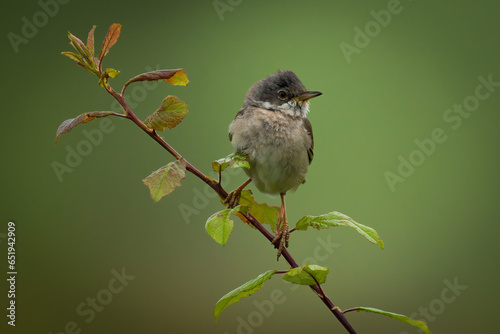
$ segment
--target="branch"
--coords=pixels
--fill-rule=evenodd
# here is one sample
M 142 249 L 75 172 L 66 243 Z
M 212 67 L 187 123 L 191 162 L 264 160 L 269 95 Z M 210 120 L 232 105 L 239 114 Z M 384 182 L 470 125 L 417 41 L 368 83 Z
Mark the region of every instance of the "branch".
M 119 103 L 123 108 L 125 112 L 125 117 L 129 119 L 137 125 L 153 139 L 177 159 L 182 159 L 183 157 L 160 136 L 152 129 L 146 126 L 132 111 L 126 103 L 123 94 L 120 94 L 113 90 L 107 83 L 105 88 Z M 319 284 L 310 287 L 341 323 L 349 333 L 356 334 L 356 332 L 345 317 L 342 311 L 332 303 L 323 291 Z M 185 159 L 186 163 L 186 169 L 211 187 L 223 200 L 229 195 L 223 188 L 220 183 L 213 179 L 208 177 L 197 169 Z M 253 226 L 272 243 L 274 236 L 256 219 L 252 215 L 243 213 L 240 215 L 249 223 Z M 291 268 L 300 267 L 285 247 L 282 252 L 283 258 L 287 261 Z

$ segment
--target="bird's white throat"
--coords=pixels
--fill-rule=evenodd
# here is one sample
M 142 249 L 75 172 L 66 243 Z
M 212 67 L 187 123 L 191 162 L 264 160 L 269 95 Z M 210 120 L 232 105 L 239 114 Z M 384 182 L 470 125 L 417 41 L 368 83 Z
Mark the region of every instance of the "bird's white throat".
M 277 110 L 285 113 L 291 116 L 298 117 L 305 117 L 309 111 L 309 101 L 301 101 L 293 99 L 289 101 L 278 106 L 275 106 L 268 102 L 263 102 L 262 107 L 269 110 Z

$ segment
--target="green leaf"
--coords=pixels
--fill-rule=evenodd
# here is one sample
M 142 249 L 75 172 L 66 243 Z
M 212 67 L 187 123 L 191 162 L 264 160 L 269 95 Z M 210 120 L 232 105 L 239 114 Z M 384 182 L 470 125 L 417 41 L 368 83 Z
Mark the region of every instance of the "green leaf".
M 229 168 L 245 168 L 249 169 L 251 167 L 250 166 L 247 160 L 247 156 L 244 155 L 240 153 L 232 153 L 225 157 L 212 162 L 212 166 L 213 170 L 217 172 L 222 171 L 229 166 L 231 167 Z
M 237 213 L 246 211 L 245 207 L 238 206 L 232 209 L 226 209 L 218 212 L 209 217 L 206 223 L 205 227 L 207 232 L 215 241 L 223 246 L 226 244 L 232 231 L 235 223 L 231 220 L 230 216 Z
M 166 69 L 162 70 L 158 70 L 140 74 L 134 77 L 125 83 L 125 87 L 134 82 L 143 81 L 152 81 L 163 80 L 173 85 L 181 85 L 185 86 L 189 81 L 187 75 L 183 69 Z
M 241 192 L 241 197 L 239 203 L 241 206 L 245 206 L 249 207 L 249 213 L 261 223 L 264 224 L 270 224 L 270 225 L 274 231 L 276 229 L 277 221 L 280 211 L 279 207 L 270 206 L 266 203 L 257 203 L 255 200 L 251 191 L 247 189 Z
M 212 167 L 214 171 L 219 172 L 219 169 L 221 172 L 229 166 L 231 162 L 226 160 L 226 158 L 222 158 L 212 162 Z
M 260 289 L 266 281 L 270 279 L 276 272 L 276 270 L 269 270 L 256 278 L 231 291 L 222 297 L 217 303 L 214 310 L 214 316 L 216 321 L 223 310 L 230 305 L 240 300 L 240 298 L 245 297 L 254 293 Z
M 76 61 L 78 65 L 83 67 L 90 72 L 95 74 L 99 77 L 99 72 L 95 63 L 94 58 L 85 44 L 79 39 L 75 36 L 68 32 L 69 39 L 71 40 L 70 44 L 77 50 L 79 54 L 72 52 L 62 52 L 62 54 Z
M 162 167 L 141 181 L 150 189 L 150 193 L 153 200 L 157 202 L 163 197 L 172 193 L 175 188 L 181 185 L 181 180 L 185 178 L 186 166 L 186 162 L 184 159 L 180 159 L 165 165 L 167 166 Z
M 374 313 L 379 314 L 395 319 L 402 321 L 418 328 L 428 334 L 432 334 L 427 325 L 423 321 L 419 320 L 415 320 L 406 316 L 390 312 L 384 311 L 379 309 L 368 307 L 356 307 L 348 311 L 361 311 Z
M 215 241 L 223 246 L 225 245 L 232 231 L 234 226 L 234 222 L 230 218 L 231 213 L 232 209 L 227 209 L 218 212 L 209 217 L 206 223 L 205 228 L 207 232 Z
M 179 69 L 173 74 L 175 75 L 163 79 L 164 81 L 169 83 L 173 85 L 178 85 L 185 86 L 187 85 L 189 81 L 187 77 L 187 75 L 183 69 Z
M 178 125 L 188 113 L 187 105 L 176 96 L 168 95 L 163 101 L 159 109 L 158 109 L 151 115 L 146 119 L 145 124 L 149 127 L 156 130 L 161 131 L 165 130 L 165 128 L 171 129 Z
M 107 68 L 100 76 L 99 85 L 102 87 L 106 87 L 108 80 L 108 78 L 115 78 L 119 75 L 120 71 L 111 68 Z
M 83 57 L 80 55 L 73 52 L 61 52 L 61 54 L 66 56 L 78 62 L 82 63 L 83 61 Z
M 120 72 L 120 71 L 110 68 L 108 68 L 105 70 L 105 74 L 106 73 L 108 77 L 112 78 L 116 78 Z
M 249 169 L 250 167 L 248 160 L 247 162 L 248 157 L 245 155 L 238 152 L 237 152 L 229 155 L 228 157 L 230 157 L 233 162 L 230 167 L 231 168 L 245 168 Z
M 291 269 L 285 274 L 281 277 L 285 280 L 295 284 L 306 285 L 313 285 L 322 284 L 325 282 L 327 274 L 329 273 L 329 269 L 327 267 L 323 267 L 316 265 L 311 264 L 307 264 L 307 265 Z
M 96 118 L 100 118 L 105 117 L 112 115 L 118 115 L 114 112 L 100 111 L 95 112 L 90 112 L 84 113 L 80 115 L 75 118 L 66 120 L 62 122 L 58 129 L 56 133 L 56 145 L 60 135 L 68 132 L 72 130 L 76 126 L 90 121 Z
M 120 35 L 121 29 L 121 24 L 114 23 L 109 28 L 102 45 L 99 60 L 101 62 L 105 55 L 106 56 L 110 49 L 117 41 Z
M 80 39 L 68 32 L 68 36 L 71 42 L 70 43 L 78 52 L 81 55 L 89 62 L 91 62 L 92 57 L 87 47 Z
M 360 234 L 372 243 L 377 244 L 383 249 L 384 245 L 377 232 L 372 228 L 358 223 L 348 216 L 335 211 L 330 213 L 318 216 L 306 216 L 299 220 L 296 225 L 295 230 L 306 230 L 310 226 L 318 230 L 325 229 L 330 227 L 345 226 L 353 228 Z

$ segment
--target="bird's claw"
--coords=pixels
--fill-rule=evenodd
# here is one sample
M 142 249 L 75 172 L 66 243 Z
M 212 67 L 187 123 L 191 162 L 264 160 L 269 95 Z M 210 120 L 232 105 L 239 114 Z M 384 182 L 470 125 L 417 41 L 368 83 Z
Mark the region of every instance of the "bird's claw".
M 278 221 L 278 225 L 276 234 L 272 242 L 275 246 L 275 248 L 278 248 L 277 259 L 278 260 L 282 253 L 284 247 L 288 248 L 289 244 L 289 239 L 290 233 L 288 228 L 288 224 L 285 219 L 285 221 L 281 227 L 279 226 L 281 225 Z
M 225 200 L 224 199 L 224 204 L 229 208 L 233 208 L 237 206 L 241 197 L 241 190 L 236 189 L 235 191 L 229 193 Z

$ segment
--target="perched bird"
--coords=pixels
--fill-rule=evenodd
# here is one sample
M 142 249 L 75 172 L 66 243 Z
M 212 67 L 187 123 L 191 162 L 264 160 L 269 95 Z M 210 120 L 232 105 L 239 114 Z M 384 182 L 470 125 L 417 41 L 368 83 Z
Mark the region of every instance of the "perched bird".
M 230 193 L 225 201 L 228 206 L 233 207 L 237 205 L 244 187 L 253 181 L 258 190 L 264 193 L 272 195 L 281 195 L 281 208 L 275 236 L 273 242 L 278 251 L 278 260 L 284 246 L 288 247 L 289 233 L 289 227 L 286 216 L 285 195 L 288 191 L 295 191 L 305 180 L 308 168 L 313 158 L 313 149 L 314 145 L 312 127 L 306 116 L 309 111 L 309 100 L 323 93 L 307 90 L 294 72 L 290 71 L 279 71 L 252 85 L 246 94 L 243 105 L 229 127 L 229 138 L 235 151 L 247 156 L 250 168 L 244 170 L 250 178 L 234 191 Z

